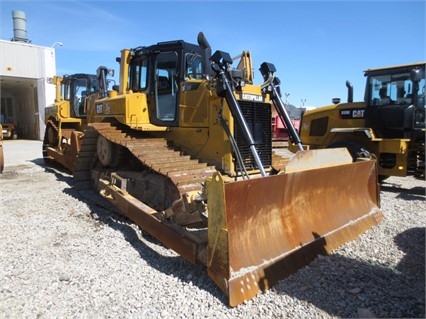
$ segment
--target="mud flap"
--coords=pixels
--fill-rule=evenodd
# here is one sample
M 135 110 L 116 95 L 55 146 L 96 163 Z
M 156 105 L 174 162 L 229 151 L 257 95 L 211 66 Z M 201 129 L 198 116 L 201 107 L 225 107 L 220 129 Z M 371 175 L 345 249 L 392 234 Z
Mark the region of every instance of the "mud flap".
M 208 234 L 208 252 L 207 267 L 209 275 L 228 296 L 230 306 L 235 306 L 252 298 L 260 292 L 268 289 L 278 280 L 293 273 L 310 262 L 319 254 L 327 254 L 343 244 L 356 238 L 370 228 L 378 224 L 384 218 L 379 208 L 379 192 L 375 160 L 352 163 L 350 155 L 332 156 L 337 150 L 330 150 L 304 151 L 288 164 L 292 171 L 284 174 L 255 179 L 225 183 L 219 173 L 215 174 L 207 184 L 209 221 Z M 298 171 L 297 166 L 303 169 Z

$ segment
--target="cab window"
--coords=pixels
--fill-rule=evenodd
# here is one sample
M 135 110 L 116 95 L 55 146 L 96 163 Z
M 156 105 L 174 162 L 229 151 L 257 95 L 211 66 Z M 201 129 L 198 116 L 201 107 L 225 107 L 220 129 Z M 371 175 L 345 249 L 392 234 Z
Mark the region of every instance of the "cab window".
M 162 52 L 156 57 L 155 72 L 155 87 L 156 109 L 157 118 L 162 121 L 175 121 L 176 117 L 177 103 L 177 90 L 176 73 L 178 57 L 177 52 Z
M 133 91 L 134 92 L 138 92 L 145 91 L 147 88 L 147 60 L 145 57 L 141 57 L 132 61 L 132 63 L 129 67 L 129 89 Z
M 202 79 L 203 74 L 202 67 L 202 56 L 198 53 L 187 53 L 185 57 L 185 78 L 190 79 Z

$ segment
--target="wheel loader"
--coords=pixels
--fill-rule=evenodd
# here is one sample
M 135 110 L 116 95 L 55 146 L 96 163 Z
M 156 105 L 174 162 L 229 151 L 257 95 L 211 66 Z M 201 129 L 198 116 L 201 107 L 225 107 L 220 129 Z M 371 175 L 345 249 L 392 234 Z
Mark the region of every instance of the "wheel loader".
M 334 104 L 307 111 L 303 114 L 300 126 L 300 138 L 304 149 L 320 149 L 338 147 L 346 147 L 354 158 L 372 156 L 377 157 L 379 180 L 383 181 L 390 176 L 413 176 L 424 179 L 425 163 L 425 62 L 384 67 L 365 70 L 366 82 L 364 102 L 353 102 L 353 85 L 347 80 L 348 94 L 347 103 L 340 103 L 340 99 L 334 99 Z M 294 142 L 288 149 L 295 151 L 300 150 Z
M 99 93 L 88 97 L 86 112 L 87 127 L 77 134 L 74 155 L 74 188 L 82 190 L 93 187 L 116 206 L 119 212 L 190 262 L 204 265 L 209 276 L 226 295 L 230 306 L 236 306 L 268 289 L 278 280 L 296 271 L 313 260 L 319 254 L 327 254 L 346 242 L 353 240 L 382 220 L 375 159 L 354 162 L 345 148 L 314 151 L 301 150 L 289 159 L 272 152 L 271 111 L 274 107 L 285 121 L 290 121 L 280 97 L 279 81 L 273 64 L 264 62 L 260 68 L 263 84 L 254 84 L 250 53 L 244 50 L 236 69 L 232 66 L 233 60 L 227 52 L 218 50 L 213 54 L 205 35 L 200 31 L 197 45 L 180 40 L 123 50 L 117 60 L 120 65 L 119 86 L 112 90 L 107 89 L 107 68 L 98 68 Z

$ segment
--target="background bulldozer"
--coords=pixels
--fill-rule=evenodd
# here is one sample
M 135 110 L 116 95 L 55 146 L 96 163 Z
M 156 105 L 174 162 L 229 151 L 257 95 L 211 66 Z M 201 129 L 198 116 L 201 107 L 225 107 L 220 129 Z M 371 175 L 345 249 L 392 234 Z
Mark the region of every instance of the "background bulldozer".
M 48 81 L 56 87 L 55 100 L 53 104 L 45 108 L 45 133 L 43 143 L 43 158 L 46 163 L 57 162 L 73 173 L 75 170 L 75 161 L 79 150 L 79 138 L 87 125 L 86 116 L 86 99 L 89 95 L 96 94 L 99 90 L 97 75 L 80 73 L 61 77 L 57 75 Z
M 376 165 L 374 160 L 354 162 L 346 149 L 299 151 L 290 160 L 272 152 L 271 123 L 271 110 L 274 106 L 287 125 L 290 120 L 280 98 L 278 78 L 274 76 L 275 68 L 271 63 L 263 63 L 260 69 L 264 82 L 260 85 L 254 85 L 250 53 L 243 51 L 236 68 L 232 67 L 233 60 L 227 52 L 217 51 L 213 54 L 205 36 L 200 32 L 197 45 L 178 40 L 123 50 L 117 60 L 120 64 L 119 86 L 109 92 L 106 67 L 98 68 L 99 92 L 86 98 L 86 126 L 65 141 L 73 150 L 66 154 L 77 154 L 66 162 L 74 162 L 74 188 L 94 187 L 115 205 L 121 213 L 169 247 L 191 262 L 204 264 L 209 276 L 229 298 L 229 305 L 235 306 L 269 288 L 276 281 L 310 262 L 316 255 L 328 253 L 340 245 L 355 238 L 381 220 Z M 57 150 L 49 146 L 44 150 L 49 156 Z M 290 132 L 297 138 L 294 126 Z M 75 143 L 68 140 L 76 136 Z
M 379 68 L 365 70 L 366 82 L 365 97 L 363 102 L 353 102 L 353 89 L 351 84 L 347 81 L 348 93 L 348 103 L 341 103 L 337 98 L 335 104 L 307 111 L 303 114 L 300 126 L 300 139 L 305 149 L 317 149 L 339 147 L 346 147 L 354 158 L 374 156 L 377 158 L 379 178 L 383 180 L 390 176 L 407 176 L 412 175 L 424 179 L 425 159 L 425 62 Z M 290 150 L 299 151 L 299 147 L 295 144 L 289 146 Z

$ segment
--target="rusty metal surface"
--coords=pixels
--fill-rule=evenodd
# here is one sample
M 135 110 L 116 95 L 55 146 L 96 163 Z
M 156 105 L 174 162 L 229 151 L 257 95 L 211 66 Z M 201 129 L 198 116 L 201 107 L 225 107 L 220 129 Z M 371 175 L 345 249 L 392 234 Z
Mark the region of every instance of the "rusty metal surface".
M 332 149 L 323 149 L 304 151 L 300 151 L 295 154 L 292 158 L 290 162 L 286 165 L 285 170 L 287 172 L 306 171 L 307 170 L 319 168 L 326 168 L 339 165 L 352 163 L 353 160 L 350 154 L 346 148 L 334 148 Z
M 144 204 L 127 193 L 122 193 L 113 187 L 102 182 L 98 184 L 98 188 L 104 196 L 108 199 L 119 209 L 121 213 L 155 237 L 169 248 L 172 249 L 191 262 L 196 263 L 200 247 L 202 243 L 201 241 L 194 240 L 187 231 L 175 227 L 171 224 L 161 220 L 155 217 L 156 211 Z
M 171 180 L 183 196 L 188 190 L 202 191 L 202 182 L 207 181 L 208 209 L 208 242 L 188 232 L 184 228 L 160 219 L 151 207 L 145 205 L 122 190 L 117 190 L 114 185 L 100 185 L 108 198 L 128 217 L 137 224 L 151 233 L 167 246 L 192 262 L 200 261 L 205 264 L 209 275 L 218 286 L 229 298 L 229 305 L 235 306 L 254 297 L 258 293 L 271 287 L 273 283 L 304 266 L 319 254 L 325 254 L 358 236 L 379 222 L 383 217 L 379 207 L 379 193 L 375 160 L 344 164 L 347 160 L 345 155 L 328 168 L 326 160 L 318 166 L 308 158 L 316 154 L 304 154 L 301 172 L 295 164 L 290 171 L 284 174 L 233 182 L 226 181 L 212 168 L 193 160 L 168 146 L 166 140 L 153 137 L 138 138 L 130 133 L 121 131 L 109 124 L 103 123 L 89 126 L 83 143 L 76 164 L 76 185 L 85 185 L 90 181 L 91 161 L 96 152 L 94 147 L 98 134 L 127 148 L 141 163 Z M 207 246 L 206 257 L 203 252 Z
M 224 214 L 226 221 L 220 226 L 221 232 L 226 229 L 226 239 L 217 245 L 227 244 L 229 252 L 228 261 L 220 258 L 211 262 L 210 275 L 219 286 L 223 280 L 227 281 L 230 304 L 234 306 L 251 298 L 261 291 L 268 289 L 277 280 L 288 275 L 309 262 L 318 254 L 326 254 L 346 242 L 352 240 L 379 222 L 383 218 L 379 208 L 377 178 L 374 160 L 331 167 L 315 169 L 251 180 L 224 184 Z M 226 261 L 229 265 L 228 270 L 223 266 Z
M 60 149 L 53 147 L 48 147 L 50 146 L 43 147 L 43 155 L 45 158 L 49 158 L 60 164 L 65 168 L 69 170 L 73 175 L 76 169 L 76 159 L 80 150 L 81 140 L 81 133 L 75 130 L 67 130 L 67 132 L 70 143 L 65 145 Z

